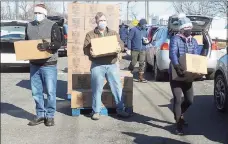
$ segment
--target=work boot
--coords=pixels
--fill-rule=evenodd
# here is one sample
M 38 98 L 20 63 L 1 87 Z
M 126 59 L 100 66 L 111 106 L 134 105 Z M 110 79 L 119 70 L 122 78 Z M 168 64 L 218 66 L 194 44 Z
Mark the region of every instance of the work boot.
M 139 72 L 138 81 L 141 82 L 146 83 L 147 81 L 144 77 L 144 72 Z
M 46 118 L 45 121 L 45 126 L 54 126 L 55 125 L 54 120 L 54 118 Z
M 130 114 L 129 113 L 125 111 L 125 109 L 121 110 L 117 110 L 117 116 L 121 117 L 126 118 L 130 117 Z
M 180 117 L 179 121 L 176 122 L 176 134 L 179 135 L 184 135 L 183 126 L 183 121 Z
M 99 120 L 100 118 L 100 113 L 96 113 L 92 114 L 91 120 L 92 119 L 93 120 Z
M 41 117 L 43 118 L 36 118 L 28 123 L 29 126 L 33 126 L 38 125 L 42 123 L 44 123 L 45 118 Z

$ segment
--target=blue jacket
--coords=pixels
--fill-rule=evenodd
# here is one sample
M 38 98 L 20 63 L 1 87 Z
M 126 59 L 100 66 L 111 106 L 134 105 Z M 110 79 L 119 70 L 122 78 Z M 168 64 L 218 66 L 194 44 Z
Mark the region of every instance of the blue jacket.
M 191 38 L 192 39 L 186 42 L 186 40 L 180 36 L 178 35 L 176 35 L 172 37 L 170 41 L 169 50 L 169 57 L 171 61 L 172 64 L 175 65 L 179 64 L 179 57 L 185 54 L 185 53 L 194 54 L 198 54 L 196 55 L 200 54 L 198 52 L 198 44 L 196 40 L 197 39 Z M 171 66 L 170 64 L 169 71 L 171 74 Z
M 146 46 L 147 45 L 143 44 L 143 37 L 147 38 L 148 36 L 148 35 L 147 31 L 140 28 L 140 27 L 137 26 L 132 28 L 131 29 L 129 33 L 127 47 L 129 48 L 127 49 L 141 51 L 146 50 Z
M 119 33 L 121 40 L 125 43 L 127 43 L 128 32 L 128 28 L 124 27 L 126 26 L 121 26 L 120 30 L 119 28 Z

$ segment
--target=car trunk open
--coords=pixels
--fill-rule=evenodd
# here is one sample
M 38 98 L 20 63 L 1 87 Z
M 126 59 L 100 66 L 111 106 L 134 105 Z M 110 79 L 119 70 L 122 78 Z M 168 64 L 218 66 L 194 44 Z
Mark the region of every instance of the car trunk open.
M 199 44 L 199 54 L 201 55 L 208 56 L 210 52 L 211 48 L 211 43 L 210 38 L 208 34 L 208 31 L 212 22 L 212 18 L 204 16 L 202 16 L 196 15 L 198 16 L 193 15 L 189 16 L 187 14 L 187 16 L 191 21 L 193 25 L 192 34 L 193 37 L 198 35 L 198 36 L 202 35 L 202 44 Z M 178 17 L 176 16 L 171 16 L 170 18 L 169 16 L 168 26 L 171 37 L 179 32 L 178 23 Z
M 20 35 L 24 30 L 26 26 L 26 23 L 16 22 L 18 21 L 14 21 L 10 22 L 2 22 L 1 25 L 1 30 L 6 31 L 7 31 L 5 35 L 12 34 Z M 2 35 L 1 38 L 1 47 L 0 49 L 1 53 L 9 53 L 13 54 L 15 53 L 14 46 L 14 42 L 17 41 L 24 40 L 24 36 L 23 38 L 15 37 L 17 38 L 10 37 L 12 38 L 2 38 Z M 19 29 L 21 30 L 17 32 L 18 29 Z M 10 28 L 7 28 L 8 27 Z

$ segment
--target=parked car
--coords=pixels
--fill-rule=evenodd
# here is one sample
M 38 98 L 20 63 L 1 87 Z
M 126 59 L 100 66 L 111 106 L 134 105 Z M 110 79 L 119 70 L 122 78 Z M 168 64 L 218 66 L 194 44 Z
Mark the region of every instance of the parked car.
M 158 28 L 155 33 L 152 39 L 152 42 L 153 48 L 148 49 L 147 52 L 146 60 L 148 67 L 149 65 L 153 69 L 155 81 L 159 81 L 166 77 L 165 75 L 168 75 L 169 63 L 170 63 L 169 54 L 169 46 L 170 38 L 178 32 L 178 24 L 177 26 L 178 17 L 176 16 L 170 16 L 169 19 L 168 23 L 168 27 L 164 26 Z M 212 18 L 204 16 L 194 15 L 188 15 L 187 17 L 192 21 L 193 25 L 192 34 L 193 36 L 198 35 L 203 35 L 203 45 L 199 46 L 199 49 L 201 46 L 202 52 L 201 50 L 199 54 L 207 56 L 208 60 L 208 64 L 207 65 L 208 69 L 208 73 L 206 76 L 207 79 L 213 79 L 214 73 L 215 71 L 218 58 L 217 53 L 217 47 L 215 43 L 213 43 L 208 33 L 209 28 L 212 20 Z
M 25 32 L 26 24 L 28 23 L 27 21 L 13 20 L 1 20 L 1 68 L 8 67 L 22 67 L 29 68 L 29 61 L 22 61 L 24 60 L 17 61 L 14 47 L 14 42 L 16 41 L 25 40 Z
M 228 110 L 228 47 L 226 48 L 227 52 L 227 53 L 219 59 L 217 64 L 216 69 L 214 83 L 214 102 L 217 109 L 218 110 L 221 112 L 224 112 Z
M 54 21 L 59 25 L 62 38 L 62 45 L 59 49 L 58 52 L 59 56 L 67 56 L 67 39 L 68 25 L 66 24 L 64 24 L 64 18 L 60 16 L 48 16 L 47 18 L 53 21 Z
M 157 26 L 152 26 L 148 28 L 148 40 L 151 41 L 154 34 L 159 27 Z

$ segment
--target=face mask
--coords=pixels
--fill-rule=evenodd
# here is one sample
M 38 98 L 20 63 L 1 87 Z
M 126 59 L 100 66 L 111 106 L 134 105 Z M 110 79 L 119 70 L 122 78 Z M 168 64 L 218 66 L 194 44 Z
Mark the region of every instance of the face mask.
M 142 29 L 146 29 L 146 25 L 142 25 Z
M 184 30 L 183 36 L 184 35 L 185 37 L 189 37 L 191 34 L 191 29 L 187 30 Z
M 107 26 L 107 23 L 104 21 L 99 22 L 99 25 L 98 25 L 100 29 L 104 30 Z
M 43 20 L 45 17 L 45 15 L 43 14 L 35 14 L 35 20 L 39 22 Z

